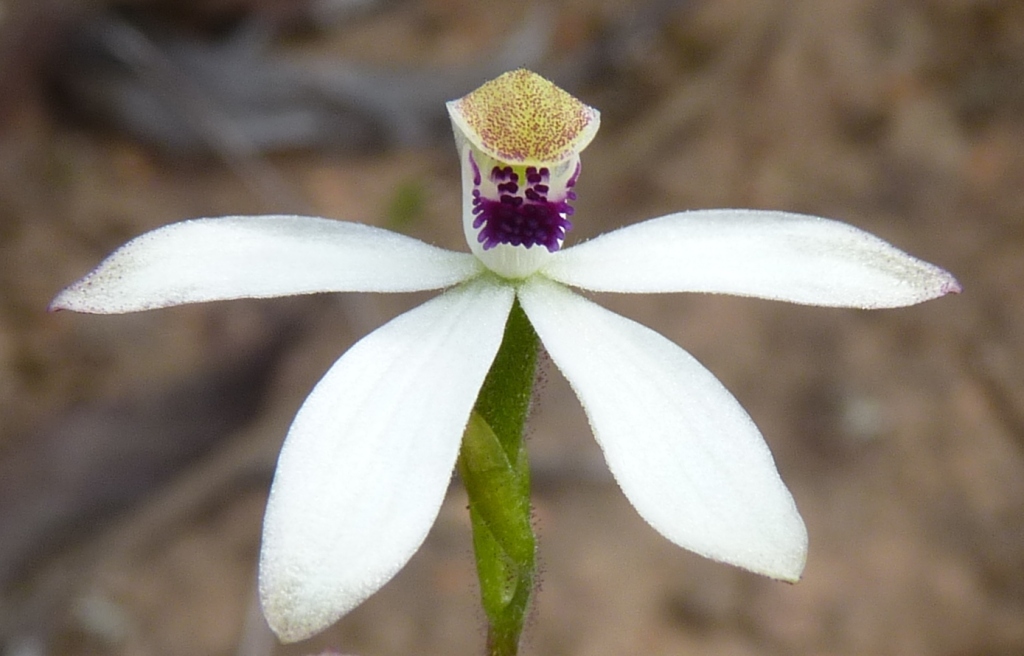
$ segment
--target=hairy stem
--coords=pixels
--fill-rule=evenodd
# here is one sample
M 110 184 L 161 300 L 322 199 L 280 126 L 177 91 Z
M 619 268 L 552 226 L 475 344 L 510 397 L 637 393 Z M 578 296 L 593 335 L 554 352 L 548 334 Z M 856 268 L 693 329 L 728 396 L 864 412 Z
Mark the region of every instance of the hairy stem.
M 535 562 L 535 539 L 532 529 L 528 462 L 523 442 L 524 427 L 532 393 L 537 357 L 537 337 L 517 300 L 509 317 L 500 349 L 482 388 L 464 437 L 459 459 L 459 472 L 468 493 L 474 545 L 483 606 L 489 622 L 488 637 L 488 656 L 515 656 L 534 588 Z

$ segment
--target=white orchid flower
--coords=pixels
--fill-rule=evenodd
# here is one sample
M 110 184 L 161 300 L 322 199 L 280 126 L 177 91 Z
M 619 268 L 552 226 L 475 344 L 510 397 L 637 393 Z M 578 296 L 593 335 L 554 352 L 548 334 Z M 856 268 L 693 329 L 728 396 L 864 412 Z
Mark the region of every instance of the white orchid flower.
M 704 556 L 790 582 L 801 576 L 807 549 L 807 531 L 759 431 L 731 394 L 694 358 L 662 335 L 593 303 L 569 289 L 632 293 L 691 292 L 724 293 L 825 306 L 884 308 L 916 304 L 961 289 L 953 276 L 847 224 L 815 217 L 773 211 L 715 210 L 681 212 L 631 225 L 563 250 L 582 152 L 598 130 L 599 113 L 534 73 L 518 69 L 447 105 L 455 130 L 464 183 L 463 223 L 471 254 L 445 250 L 375 227 L 314 217 L 282 216 L 208 218 L 172 224 L 132 240 L 53 300 L 52 308 L 94 313 L 119 313 L 216 300 L 330 292 L 403 292 L 446 288 L 442 295 L 392 320 L 358 342 L 335 363 L 303 403 L 282 447 L 265 517 L 259 585 L 265 614 L 275 632 L 285 641 L 301 640 L 323 630 L 389 581 L 417 551 L 434 521 L 446 492 L 471 410 L 498 348 L 511 307 L 517 297 L 547 351 L 578 396 L 615 479 L 642 517 L 670 541 Z

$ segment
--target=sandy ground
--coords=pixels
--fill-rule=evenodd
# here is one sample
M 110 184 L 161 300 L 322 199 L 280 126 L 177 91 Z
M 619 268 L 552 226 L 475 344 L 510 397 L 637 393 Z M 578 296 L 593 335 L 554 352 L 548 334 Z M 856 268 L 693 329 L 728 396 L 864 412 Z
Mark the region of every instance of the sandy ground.
M 604 112 L 602 132 L 585 154 L 573 240 L 677 209 L 754 206 L 819 214 L 853 223 L 957 274 L 966 292 L 920 306 L 879 312 L 801 307 L 756 300 L 701 296 L 597 297 L 606 306 L 652 326 L 690 351 L 725 382 L 760 426 L 807 522 L 811 544 L 805 579 L 792 587 L 704 560 L 672 546 L 642 522 L 611 480 L 572 392 L 549 363 L 536 403 L 529 439 L 536 475 L 535 511 L 543 575 L 523 654 L 589 656 L 620 654 L 994 656 L 1024 653 L 1024 182 L 1024 4 L 981 0 L 779 2 L 730 0 L 679 7 L 618 57 L 616 68 L 575 91 Z M 0 314 L 0 641 L 9 655 L 310 655 L 327 648 L 362 656 L 482 654 L 483 620 L 478 609 L 464 494 L 456 482 L 426 545 L 391 583 L 326 633 L 306 644 L 279 647 L 262 624 L 252 598 L 261 518 L 276 448 L 309 387 L 355 339 L 428 295 L 330 297 L 211 304 L 116 317 L 45 313 L 50 298 L 124 240 L 146 230 L 186 217 L 292 211 L 393 226 L 442 246 L 462 249 L 457 164 L 451 144 L 380 148 L 359 154 L 295 152 L 259 159 L 289 195 L 261 199 L 243 172 L 211 158 L 166 157 L 128 137 L 67 119 L 45 96 L 27 95 L 7 111 L 0 147 Z M 340 58 L 416 69 L 462 65 L 487 50 L 517 16 L 503 3 L 434 0 L 400 6 L 312 47 Z M 577 0 L 554 9 L 558 38 L 546 62 L 584 46 L 625 15 L 617 3 Z

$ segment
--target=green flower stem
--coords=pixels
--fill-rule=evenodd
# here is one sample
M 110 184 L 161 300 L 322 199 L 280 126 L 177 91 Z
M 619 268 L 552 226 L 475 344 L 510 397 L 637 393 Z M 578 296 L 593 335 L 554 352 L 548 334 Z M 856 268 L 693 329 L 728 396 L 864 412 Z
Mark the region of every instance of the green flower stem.
M 534 587 L 535 563 L 535 538 L 532 530 L 528 460 L 523 443 L 524 426 L 531 398 L 536 366 L 538 338 L 517 300 L 508 320 L 500 349 L 482 388 L 465 433 L 459 459 L 459 472 L 468 494 L 474 546 L 483 607 L 489 621 L 488 650 L 489 656 L 515 656 Z

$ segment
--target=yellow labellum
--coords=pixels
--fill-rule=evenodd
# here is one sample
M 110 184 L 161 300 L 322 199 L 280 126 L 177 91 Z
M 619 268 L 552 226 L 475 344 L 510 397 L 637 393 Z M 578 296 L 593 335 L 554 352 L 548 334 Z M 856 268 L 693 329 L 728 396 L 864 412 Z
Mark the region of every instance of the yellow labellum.
M 503 74 L 460 99 L 448 103 L 448 109 L 454 123 L 476 148 L 499 161 L 511 164 L 555 164 L 576 155 L 591 142 L 599 126 L 600 114 L 548 80 L 526 69 L 520 69 Z

